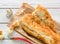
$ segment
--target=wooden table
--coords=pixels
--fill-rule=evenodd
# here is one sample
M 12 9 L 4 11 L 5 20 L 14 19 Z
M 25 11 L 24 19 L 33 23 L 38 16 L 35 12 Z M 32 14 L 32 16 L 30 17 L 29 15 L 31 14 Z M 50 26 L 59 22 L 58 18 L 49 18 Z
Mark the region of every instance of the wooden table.
M 9 28 L 8 29 L 7 24 L 9 20 L 9 19 L 6 18 L 6 16 L 7 12 L 6 12 L 9 8 L 13 8 L 12 9 L 15 15 L 16 12 L 23 2 L 26 2 L 30 4 L 34 7 L 36 7 L 38 3 L 39 4 L 40 4 L 46 7 L 50 13 L 53 19 L 57 21 L 58 22 L 60 22 L 60 0 L 0 0 L 0 29 L 2 29 L 4 33 L 5 37 L 7 37 L 7 32 Z M 10 42 L 9 44 L 15 44 L 13 41 L 12 43 L 10 39 L 9 41 L 7 40 L 6 40 L 2 43 L 0 41 L 0 44 L 8 44 L 7 43 L 7 41 Z M 14 33 L 12 36 L 16 36 L 16 35 L 21 37 L 23 37 L 15 32 Z

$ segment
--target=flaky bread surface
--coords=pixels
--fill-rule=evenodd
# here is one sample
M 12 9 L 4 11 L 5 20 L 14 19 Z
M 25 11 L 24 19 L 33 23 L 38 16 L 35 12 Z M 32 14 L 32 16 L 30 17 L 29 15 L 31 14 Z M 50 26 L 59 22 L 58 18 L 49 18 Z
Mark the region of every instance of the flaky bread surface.
M 39 19 L 36 15 L 34 15 L 28 14 L 30 15 L 26 15 L 21 19 L 20 23 L 23 29 L 30 35 L 38 39 L 43 41 L 44 43 L 49 44 L 55 44 L 59 43 L 60 37 L 57 35 L 59 34 L 57 34 L 50 29 L 49 27 L 44 25 L 43 23 L 42 25 Z

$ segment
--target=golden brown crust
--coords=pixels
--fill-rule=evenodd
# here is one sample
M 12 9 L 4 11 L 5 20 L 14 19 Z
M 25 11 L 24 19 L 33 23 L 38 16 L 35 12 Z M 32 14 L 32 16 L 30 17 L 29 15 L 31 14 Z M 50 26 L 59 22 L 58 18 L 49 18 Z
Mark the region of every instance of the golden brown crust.
M 34 17 L 35 16 L 30 14 L 29 15 L 26 15 L 21 19 L 21 22 L 20 22 L 22 26 L 22 28 L 24 28 L 25 31 L 29 34 L 37 38 L 37 39 L 44 41 L 44 43 L 46 43 L 46 44 L 57 44 L 58 41 L 59 41 L 60 38 L 59 37 L 56 33 L 53 32 L 48 26 L 45 26 L 45 25 L 41 24 L 41 22 L 39 20 L 39 19 Z M 39 23 L 37 21 L 39 21 Z M 43 35 L 43 34 L 45 34 Z M 36 20 L 36 21 L 35 20 Z M 36 32 L 36 33 L 35 33 Z M 43 37 L 44 36 L 44 37 Z M 47 37 L 47 38 L 46 37 Z M 49 38 L 49 39 L 48 39 Z M 56 43 L 55 43 L 56 42 Z
M 50 15 L 50 14 L 47 10 L 47 9 L 40 5 L 38 5 L 36 9 L 33 13 L 34 14 L 38 15 L 40 18 L 41 22 L 44 22 L 45 25 L 49 27 L 55 32 L 56 32 L 55 28 L 54 24 L 55 25 L 53 20 L 51 16 Z

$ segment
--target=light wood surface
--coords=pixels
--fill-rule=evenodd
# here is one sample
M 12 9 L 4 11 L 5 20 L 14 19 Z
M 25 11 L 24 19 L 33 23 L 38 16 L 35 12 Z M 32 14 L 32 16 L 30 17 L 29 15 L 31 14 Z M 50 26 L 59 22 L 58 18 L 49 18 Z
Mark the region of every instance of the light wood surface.
M 49 11 L 53 19 L 58 22 L 60 22 L 60 0 L 0 0 L 0 29 L 2 29 L 4 31 L 4 35 L 6 35 L 7 31 L 9 28 L 7 27 L 7 23 L 8 23 L 9 19 L 6 18 L 6 14 L 8 13 L 6 12 L 8 10 L 8 8 L 12 8 L 12 10 L 13 10 L 14 14 L 14 15 L 23 2 L 26 2 L 32 5 L 33 7 L 36 7 L 37 4 L 40 4 L 48 9 L 47 10 Z M 15 35 L 19 35 L 20 37 L 23 37 L 20 35 L 19 34 L 15 34 Z M 60 31 L 57 31 L 60 32 Z M 5 44 L 3 43 L 3 44 Z M 60 29 L 59 30 L 60 30 Z M 7 44 L 7 43 L 6 43 Z M 11 44 L 12 44 L 12 43 Z

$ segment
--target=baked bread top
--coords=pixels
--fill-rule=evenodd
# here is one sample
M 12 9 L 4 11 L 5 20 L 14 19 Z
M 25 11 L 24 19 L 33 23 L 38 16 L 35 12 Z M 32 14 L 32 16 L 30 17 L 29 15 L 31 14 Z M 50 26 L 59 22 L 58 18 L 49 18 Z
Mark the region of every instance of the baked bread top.
M 20 24 L 25 31 L 26 32 L 30 35 L 31 35 L 36 38 L 43 41 L 44 43 L 49 44 L 59 44 L 60 42 L 60 37 L 56 32 L 55 34 L 56 30 L 54 28 L 54 23 L 50 15 L 50 14 L 45 11 L 43 11 L 45 10 L 41 8 L 43 7 L 38 6 L 35 11 L 31 14 L 24 15 L 21 19 Z
M 30 15 L 26 15 L 21 19 L 20 24 L 21 26 L 25 31 L 26 32 L 30 35 L 38 39 L 43 41 L 44 43 L 49 44 L 57 44 L 58 43 L 60 38 L 59 38 L 58 34 L 57 34 L 51 30 L 48 26 L 46 26 L 40 22 L 39 18 L 36 17 L 36 16 L 29 14 Z
M 52 31 L 56 32 L 55 28 L 55 24 L 51 16 L 50 15 L 50 14 L 47 10 L 47 9 L 40 5 L 38 5 L 33 13 L 33 15 L 34 15 L 38 16 L 42 24 L 43 24 L 49 27 Z

